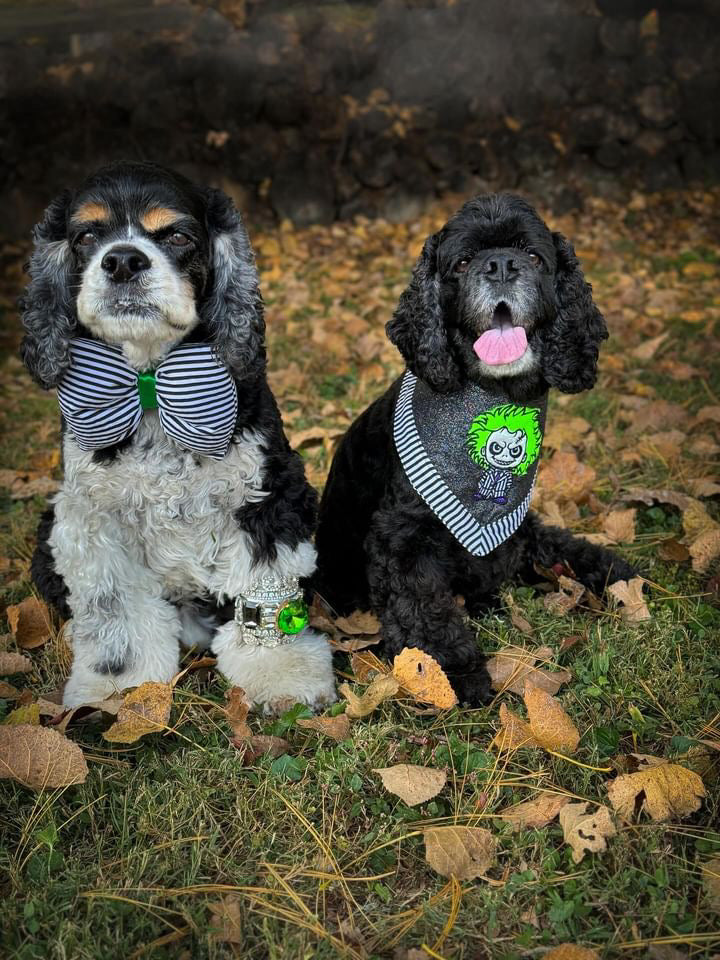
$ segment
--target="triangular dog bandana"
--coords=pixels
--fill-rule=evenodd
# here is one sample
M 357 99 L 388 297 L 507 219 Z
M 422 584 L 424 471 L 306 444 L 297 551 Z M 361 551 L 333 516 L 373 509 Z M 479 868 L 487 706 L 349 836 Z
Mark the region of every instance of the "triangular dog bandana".
M 516 404 L 500 391 L 487 390 L 475 384 L 468 384 L 457 393 L 437 394 L 408 371 L 404 375 L 394 414 L 394 441 L 401 463 L 412 486 L 451 533 L 470 553 L 482 556 L 488 554 L 513 534 L 527 514 L 533 491 L 545 425 L 547 393 L 524 405 Z

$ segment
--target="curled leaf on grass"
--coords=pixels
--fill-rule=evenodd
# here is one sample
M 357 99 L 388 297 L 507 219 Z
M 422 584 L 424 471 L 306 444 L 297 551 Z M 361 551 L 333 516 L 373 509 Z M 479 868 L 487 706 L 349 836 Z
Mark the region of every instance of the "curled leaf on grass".
M 638 805 L 641 812 L 645 812 L 652 820 L 661 821 L 677 817 L 682 818 L 698 810 L 706 793 L 702 779 L 697 773 L 677 764 L 667 763 L 658 758 L 644 758 L 640 755 L 640 761 L 644 768 L 634 773 L 622 774 L 608 785 L 608 795 L 611 805 L 620 816 L 629 821 L 633 818 Z
M 404 692 L 409 694 L 416 700 L 440 708 L 448 708 L 457 704 L 457 697 L 446 675 L 439 664 L 432 656 L 417 648 L 405 648 L 393 661 L 392 674 Z
M 385 789 L 399 797 L 409 806 L 413 806 L 428 801 L 437 795 L 444 788 L 447 778 L 445 771 L 417 765 L 405 764 L 398 764 L 387 768 L 377 768 L 372 771 L 379 775 Z
M 643 579 L 638 576 L 628 581 L 619 580 L 607 587 L 607 593 L 620 604 L 620 616 L 626 623 L 637 623 L 649 620 L 653 617 L 648 608 L 643 595 Z
M 586 802 L 581 803 L 569 803 L 562 808 L 559 813 L 560 822 L 565 840 L 571 847 L 573 851 L 572 858 L 575 863 L 580 863 L 583 859 L 586 852 L 603 852 L 607 847 L 607 838 L 615 836 L 616 830 L 611 818 L 609 808 L 600 805 L 597 810 L 588 814 L 587 809 L 590 804 Z
M 351 667 L 354 675 L 358 682 L 363 683 L 369 682 L 372 678 L 374 674 L 388 674 L 391 672 L 388 664 L 382 661 L 371 651 L 366 650 L 359 652 L 354 652 L 351 657 Z
M 0 726 L 0 779 L 13 779 L 32 789 L 56 788 L 85 782 L 88 772 L 87 764 L 81 748 L 54 730 L 33 725 Z
M 349 737 L 351 724 L 348 716 L 344 713 L 333 716 L 319 716 L 307 718 L 297 718 L 296 725 L 301 728 L 312 730 L 322 734 L 338 742 L 345 740 Z
M 527 650 L 514 645 L 509 645 L 487 660 L 486 667 L 491 678 L 493 689 L 500 692 L 509 691 L 522 695 L 528 681 L 552 694 L 556 693 L 562 684 L 567 683 L 573 677 L 568 670 L 559 670 L 552 673 L 538 668 L 537 663 L 546 663 L 552 660 L 553 652 L 549 647 L 541 647 L 534 650 Z
M 550 751 L 568 755 L 574 752 L 579 742 L 580 734 L 559 702 L 544 690 L 534 685 L 530 682 L 526 682 L 524 698 L 528 713 L 528 721 L 524 720 L 508 709 L 505 704 L 501 704 L 500 711 L 501 729 L 492 741 L 492 746 L 505 751 L 526 747 L 540 747 Z
M 470 880 L 485 875 L 495 862 L 496 856 L 496 842 L 491 832 L 483 828 L 462 826 L 430 827 L 424 833 L 426 863 L 434 870 L 444 877 L 455 877 L 459 880 Z
M 546 826 L 556 818 L 565 805 L 570 802 L 570 797 L 561 794 L 545 793 L 533 799 L 519 803 L 500 811 L 498 816 L 511 824 L 514 832 L 525 828 L 540 828 Z
M 586 592 L 585 587 L 574 579 L 561 574 L 558 579 L 558 588 L 556 592 L 546 594 L 543 601 L 544 606 L 547 611 L 556 616 L 563 616 L 577 607 Z
M 117 719 L 108 730 L 103 733 L 103 737 L 110 742 L 122 743 L 126 744 L 135 742 L 143 736 L 152 733 L 161 732 L 167 728 L 172 703 L 173 689 L 171 684 L 152 682 L 146 682 L 125 695 L 117 714 Z
M 339 685 L 339 691 L 348 703 L 346 711 L 347 716 L 352 719 L 358 719 L 369 715 L 385 700 L 395 695 L 400 688 L 398 681 L 391 675 L 382 675 L 375 678 L 366 689 L 361 696 L 357 696 L 348 684 Z

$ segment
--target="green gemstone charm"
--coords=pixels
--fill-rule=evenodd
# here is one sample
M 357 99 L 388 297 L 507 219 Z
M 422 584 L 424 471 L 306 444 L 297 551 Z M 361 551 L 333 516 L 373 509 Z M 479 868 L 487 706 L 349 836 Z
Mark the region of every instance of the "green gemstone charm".
M 138 373 L 137 380 L 137 386 L 140 403 L 144 411 L 145 410 L 157 409 L 158 405 L 157 401 L 155 373 L 151 370 Z
M 286 634 L 293 635 L 298 633 L 309 625 L 309 614 L 307 605 L 303 599 L 298 599 L 289 602 L 278 611 L 277 618 L 277 625 L 280 631 Z

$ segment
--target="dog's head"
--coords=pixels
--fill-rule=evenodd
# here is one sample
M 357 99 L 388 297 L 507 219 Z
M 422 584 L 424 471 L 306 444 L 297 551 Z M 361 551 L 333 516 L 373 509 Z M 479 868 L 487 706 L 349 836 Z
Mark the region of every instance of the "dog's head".
M 387 329 L 390 339 L 398 346 L 412 372 L 438 392 L 456 391 L 464 382 L 523 381 L 534 387 L 543 381 L 568 393 L 590 388 L 596 380 L 599 342 L 608 336 L 604 321 L 592 299 L 591 288 L 585 281 L 571 244 L 560 234 L 551 232 L 528 202 L 517 196 L 501 194 L 478 197 L 466 203 L 437 234 L 428 237 L 409 284 Z
M 237 378 L 250 375 L 264 368 L 264 327 L 262 306 L 252 251 L 242 222 L 230 199 L 219 190 L 197 187 L 181 175 L 149 163 L 120 163 L 102 169 L 75 191 L 67 191 L 51 203 L 34 232 L 34 249 L 29 266 L 30 282 L 21 305 L 26 333 L 22 346 L 23 359 L 34 378 L 47 389 L 57 384 L 69 364 L 69 338 L 81 333 L 122 347 L 129 362 L 139 368 L 152 366 L 175 344 L 185 339 L 206 339 L 212 343 L 217 356 Z

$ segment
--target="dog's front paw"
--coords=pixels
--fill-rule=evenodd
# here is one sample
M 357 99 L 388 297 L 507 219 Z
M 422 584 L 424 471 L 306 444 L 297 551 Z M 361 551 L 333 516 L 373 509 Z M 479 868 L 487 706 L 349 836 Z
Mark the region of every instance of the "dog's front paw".
M 483 706 L 492 700 L 494 694 L 491 687 L 491 679 L 484 664 L 471 671 L 460 674 L 447 674 L 460 704 L 475 707 Z
M 336 697 L 331 650 L 325 637 L 310 630 L 305 631 L 290 643 L 275 647 L 245 644 L 239 641 L 237 624 L 232 621 L 219 628 L 213 640 L 212 647 L 218 661 L 218 668 L 227 679 L 244 690 L 248 699 L 270 711 L 278 707 L 297 702 L 319 709 L 335 701 Z

